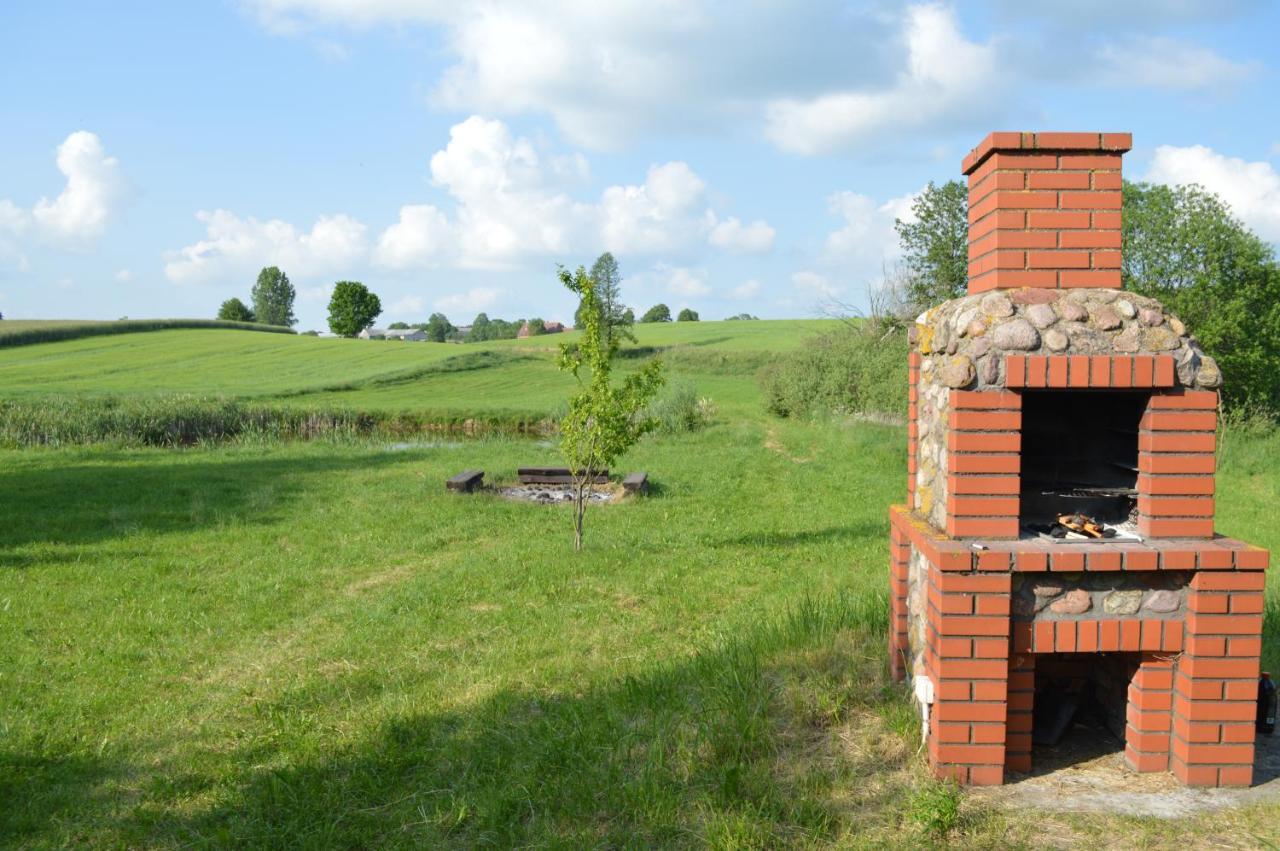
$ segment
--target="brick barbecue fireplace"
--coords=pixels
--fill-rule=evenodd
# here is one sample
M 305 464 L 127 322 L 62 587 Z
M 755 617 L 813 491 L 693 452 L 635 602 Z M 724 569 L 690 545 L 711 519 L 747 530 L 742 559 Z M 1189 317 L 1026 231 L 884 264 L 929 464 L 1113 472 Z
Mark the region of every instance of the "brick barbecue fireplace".
M 1129 133 L 992 133 L 963 160 L 969 183 L 969 294 L 924 312 L 911 332 L 908 504 L 891 508 L 891 668 L 896 679 L 911 678 L 925 723 L 930 765 L 936 774 L 970 784 L 996 784 L 1033 766 L 1033 738 L 1087 703 L 1124 744 L 1124 758 L 1135 772 L 1170 772 L 1188 786 L 1242 786 L 1251 783 L 1267 551 L 1213 533 L 1219 369 L 1180 321 L 1152 299 L 1120 291 L 1121 157 L 1132 146 Z M 1077 539 L 1054 525 L 1060 516 L 1085 515 L 1115 537 Z

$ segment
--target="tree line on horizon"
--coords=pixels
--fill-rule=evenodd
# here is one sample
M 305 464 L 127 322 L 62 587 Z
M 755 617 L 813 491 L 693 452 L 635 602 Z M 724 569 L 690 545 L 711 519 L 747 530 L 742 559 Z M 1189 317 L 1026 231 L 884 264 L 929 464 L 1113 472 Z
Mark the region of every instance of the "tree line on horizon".
M 285 272 L 275 266 L 262 268 L 251 291 L 249 304 L 236 297 L 225 300 L 220 306 L 216 318 L 221 320 L 290 327 L 298 323 L 293 311 L 296 292 Z M 642 324 L 673 321 L 670 308 L 664 303 L 655 304 L 637 320 L 633 308 L 625 306 L 621 299 L 621 274 L 612 252 L 604 252 L 594 263 L 589 274 L 598 284 L 598 298 L 591 303 L 600 313 L 601 324 L 609 339 L 635 340 L 629 328 L 638 322 Z M 387 326 L 389 330 L 421 329 L 430 342 L 478 342 L 516 338 L 522 328 L 527 326 L 530 337 L 549 333 L 547 321 L 538 317 L 509 321 L 480 312 L 464 332 L 442 313 L 436 311 L 423 323 L 394 322 Z M 370 327 L 382 312 L 381 299 L 361 282 L 338 281 L 330 298 L 328 323 L 331 333 L 343 337 L 355 337 Z M 677 313 L 674 321 L 700 321 L 699 312 L 687 307 Z M 575 315 L 574 327 L 586 327 L 581 303 Z M 758 318 L 745 312 L 727 318 L 731 320 L 753 320 Z

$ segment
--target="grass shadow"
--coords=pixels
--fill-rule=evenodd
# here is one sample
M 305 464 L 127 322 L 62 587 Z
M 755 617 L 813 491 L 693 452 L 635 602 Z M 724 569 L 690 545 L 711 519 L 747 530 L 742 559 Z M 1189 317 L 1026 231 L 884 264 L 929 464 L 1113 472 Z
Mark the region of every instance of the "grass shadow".
M 180 452 L 150 452 L 142 464 L 125 453 L 97 453 L 92 462 L 13 465 L 0 474 L 0 506 L 4 507 L 6 522 L 0 526 L 0 567 L 19 567 L 50 558 L 13 551 L 32 545 L 86 545 L 144 532 L 165 534 L 229 522 L 264 524 L 280 521 L 289 502 L 305 497 L 309 479 L 354 469 L 367 470 L 412 461 L 414 453 L 312 454 L 294 457 L 247 457 L 243 459 L 194 460 Z
M 787 548 L 822 543 L 834 543 L 849 544 L 875 537 L 888 537 L 888 522 L 861 521 L 847 526 L 833 526 L 825 528 L 787 532 L 772 530 L 759 530 L 713 542 L 709 544 L 718 548 L 730 547 Z
M 172 784 L 151 781 L 152 796 L 108 828 L 111 845 L 170 844 L 251 847 L 669 847 L 673 846 L 766 847 L 831 841 L 858 820 L 877 831 L 893 829 L 913 777 L 911 715 L 901 690 L 887 684 L 881 639 L 887 616 L 882 596 L 802 602 L 786 616 L 718 648 L 673 662 L 641 677 L 617 678 L 556 695 L 513 687 L 460 710 L 398 715 L 352 746 L 279 754 L 247 749 L 230 755 L 237 772 L 195 805 L 181 795 L 181 788 L 210 789 L 196 777 Z M 318 684 L 278 697 L 265 713 L 313 712 L 321 701 L 344 701 L 342 684 Z M 23 812 L 32 811 L 26 800 L 51 797 L 38 778 L 14 787 Z M 44 839 L 53 843 L 68 826 L 51 823 Z M 83 782 L 63 795 L 92 794 L 93 782 Z

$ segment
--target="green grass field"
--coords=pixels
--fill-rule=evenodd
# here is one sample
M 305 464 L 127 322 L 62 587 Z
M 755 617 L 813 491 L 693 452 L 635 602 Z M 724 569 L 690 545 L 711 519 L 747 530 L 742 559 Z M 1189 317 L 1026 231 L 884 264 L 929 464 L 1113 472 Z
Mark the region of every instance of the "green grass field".
M 1280 840 L 1274 804 L 1175 819 L 994 812 L 957 793 L 924 777 L 912 711 L 885 671 L 888 506 L 905 492 L 905 429 L 860 421 L 777 421 L 762 412 L 752 375 L 760 357 L 800 344 L 809 324 L 746 322 L 641 328 L 641 345 L 663 346 L 676 374 L 716 402 L 716 421 L 699 432 L 648 437 L 619 466 L 649 471 L 657 487 L 649 498 L 589 510 L 586 552 L 574 555 L 569 510 L 443 492 L 442 479 L 469 466 L 510 481 L 519 465 L 556 462 L 551 443 L 516 439 L 235 443 L 176 450 L 98 446 L 0 451 L 0 825 L 0 845 L 22 847 L 921 847 L 1027 847 L 1088 842 L 1103 847 L 1206 847 L 1229 835 L 1255 846 Z M 490 367 L 431 372 L 464 347 L 280 337 L 225 331 L 164 331 L 0 350 L 0 395 L 191 392 L 385 406 L 484 406 L 517 393 L 555 404 L 565 388 L 544 345 L 501 343 Z M 1280 538 L 1269 509 L 1280 497 L 1280 436 L 1226 436 L 1218 506 L 1221 530 L 1276 549 Z M 1280 663 L 1273 620 L 1264 650 L 1267 665 Z

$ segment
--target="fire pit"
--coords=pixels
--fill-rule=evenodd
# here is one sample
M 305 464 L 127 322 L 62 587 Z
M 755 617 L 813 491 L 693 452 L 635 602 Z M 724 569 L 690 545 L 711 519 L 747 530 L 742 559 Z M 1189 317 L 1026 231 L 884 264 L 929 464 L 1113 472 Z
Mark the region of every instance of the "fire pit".
M 565 485 L 535 483 L 496 488 L 497 493 L 509 499 L 547 504 L 567 503 L 573 501 L 575 496 L 573 488 Z M 622 490 L 607 484 L 591 486 L 586 497 L 587 501 L 593 504 L 613 502 L 620 498 Z
M 1213 533 L 1218 370 L 1180 321 L 1154 300 L 1120 291 L 1121 155 L 1132 146 L 1129 134 L 993 133 L 964 159 L 969 181 L 969 294 L 929 310 L 918 319 L 911 338 L 907 504 L 891 509 L 891 665 L 896 678 L 912 677 L 933 772 L 968 784 L 1003 784 L 1007 771 L 1030 771 L 1036 748 L 1055 742 L 1072 723 L 1089 722 L 1101 741 L 1114 735 L 1131 770 L 1171 773 L 1187 786 L 1242 786 L 1252 782 L 1266 551 Z

